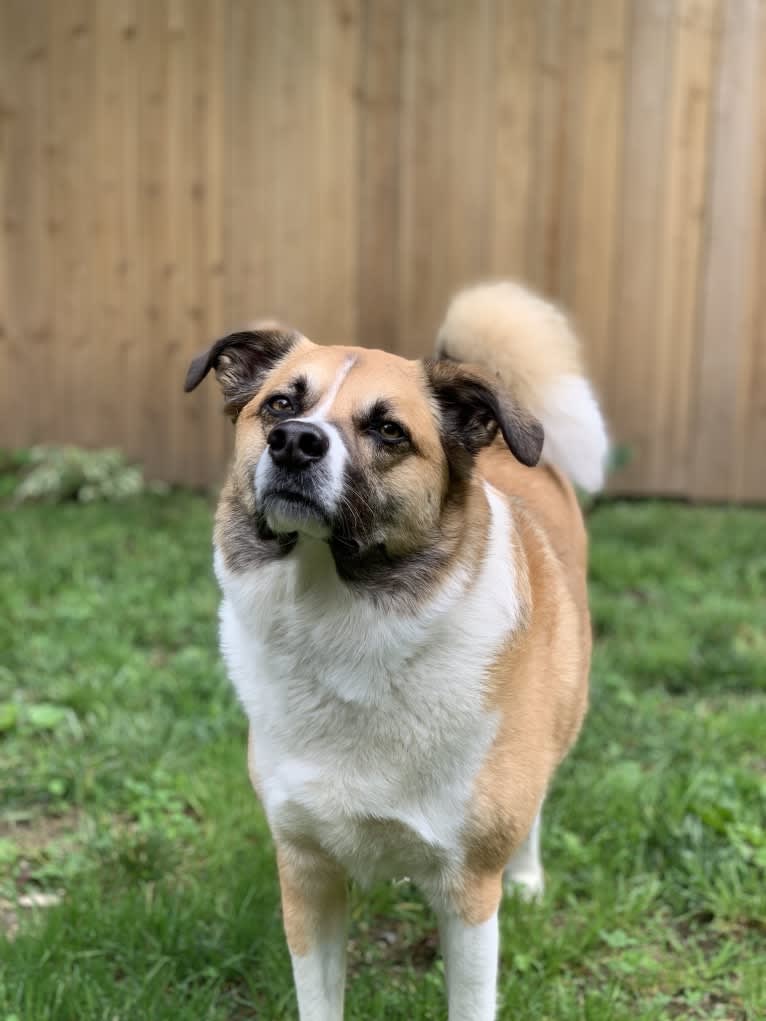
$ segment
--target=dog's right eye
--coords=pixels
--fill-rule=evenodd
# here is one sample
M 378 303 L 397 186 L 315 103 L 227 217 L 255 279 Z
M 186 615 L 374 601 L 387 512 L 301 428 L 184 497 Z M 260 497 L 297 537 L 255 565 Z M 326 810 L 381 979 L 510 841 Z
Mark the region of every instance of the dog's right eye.
M 277 414 L 293 413 L 294 409 L 292 401 L 287 397 L 283 395 L 275 395 L 268 399 L 266 405 L 268 409 Z

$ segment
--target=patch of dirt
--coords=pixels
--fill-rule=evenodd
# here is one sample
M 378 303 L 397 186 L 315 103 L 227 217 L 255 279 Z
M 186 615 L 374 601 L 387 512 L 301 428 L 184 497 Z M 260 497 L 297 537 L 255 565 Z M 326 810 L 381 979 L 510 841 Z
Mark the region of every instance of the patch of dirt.
M 28 894 L 20 896 L 15 903 L 5 898 L 0 898 L 0 929 L 9 941 L 13 940 L 18 932 L 20 915 L 24 910 L 37 909 L 46 909 L 60 904 L 63 898 L 63 894 L 58 892 L 33 892 Z
M 413 968 L 417 971 L 429 970 L 438 956 L 439 948 L 438 933 L 434 927 L 418 937 L 414 933 L 414 925 L 392 918 L 376 916 L 364 927 L 364 931 L 348 940 L 349 971 L 354 974 L 367 966 L 383 964 L 393 971 Z
M 12 867 L 13 883 L 19 896 L 15 899 L 0 896 L 0 931 L 11 941 L 18 933 L 20 916 L 24 911 L 49 909 L 60 903 L 63 895 L 59 892 L 44 892 L 36 888 L 34 876 L 34 859 L 54 840 L 75 834 L 80 825 L 81 819 L 79 813 L 73 811 L 64 815 L 54 816 L 41 816 L 30 819 L 0 819 L 0 838 L 12 841 L 21 852 Z
M 10 839 L 17 845 L 23 854 L 35 854 L 53 840 L 64 835 L 70 835 L 78 829 L 80 822 L 79 812 L 73 811 L 64 815 L 58 816 L 41 816 L 27 820 L 14 820 L 0 819 L 0 838 Z
M 0 930 L 10 942 L 14 939 L 18 931 L 18 914 L 15 905 L 10 901 L 0 897 Z
M 712 1017 L 722 1021 L 748 1021 L 747 1010 L 740 1004 L 732 1002 L 732 998 L 723 996 L 713 993 L 707 995 L 700 1001 L 690 1004 L 683 995 L 683 991 L 679 991 L 666 1006 L 667 1013 L 671 1018 L 696 1019 L 703 1021 L 709 1021 Z

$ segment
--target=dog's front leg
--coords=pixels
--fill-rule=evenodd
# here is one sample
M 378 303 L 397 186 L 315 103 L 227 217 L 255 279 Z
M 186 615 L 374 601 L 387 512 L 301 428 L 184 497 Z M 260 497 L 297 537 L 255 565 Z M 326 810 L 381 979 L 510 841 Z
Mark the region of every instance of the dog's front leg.
M 347 885 L 345 876 L 332 863 L 318 855 L 281 847 L 277 850 L 284 926 L 291 957 L 299 1010 L 300 1021 L 342 1021 L 346 966 L 347 916 Z
M 498 925 L 498 912 L 502 891 L 501 875 L 487 877 L 475 877 L 468 881 L 458 897 L 452 899 L 438 911 L 440 935 L 445 965 L 449 1010 L 449 1021 L 494 1021 L 496 1010 L 496 992 L 499 942 Z

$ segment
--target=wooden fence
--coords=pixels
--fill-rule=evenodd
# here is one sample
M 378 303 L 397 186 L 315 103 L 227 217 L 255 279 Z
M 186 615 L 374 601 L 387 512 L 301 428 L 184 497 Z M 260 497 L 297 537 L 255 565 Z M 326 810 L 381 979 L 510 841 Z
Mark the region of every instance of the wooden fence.
M 633 461 L 613 482 L 615 490 L 719 499 L 766 500 L 766 2 L 760 0 L 45 0 L 0 0 L 0 444 L 52 441 L 121 446 L 154 476 L 197 483 L 220 478 L 230 438 L 213 385 L 185 398 L 180 388 L 189 357 L 209 340 L 253 316 L 278 315 L 322 342 L 358 342 L 414 355 L 427 350 L 451 290 L 488 274 L 518 276 L 559 299 L 571 310 L 587 343 L 591 368 L 617 439 L 631 446 Z

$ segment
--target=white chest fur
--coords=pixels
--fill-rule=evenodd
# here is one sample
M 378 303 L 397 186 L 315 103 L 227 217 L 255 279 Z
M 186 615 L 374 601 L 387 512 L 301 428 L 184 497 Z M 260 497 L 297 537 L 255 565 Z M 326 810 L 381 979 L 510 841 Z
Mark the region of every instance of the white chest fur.
M 230 573 L 217 552 L 216 571 L 224 596 L 221 608 L 221 645 L 229 672 L 252 726 L 256 767 L 271 828 L 281 839 L 317 842 L 361 882 L 404 874 L 425 882 L 434 870 L 460 868 L 460 835 L 475 776 L 494 737 L 497 721 L 483 704 L 486 669 L 520 619 L 511 548 L 511 520 L 505 500 L 489 486 L 485 489 L 491 513 L 491 533 L 484 562 L 469 586 L 467 572 L 453 575 L 431 601 L 409 616 L 388 613 L 351 591 L 337 579 L 327 548 L 322 542 L 304 538 L 288 558 L 248 572 Z

